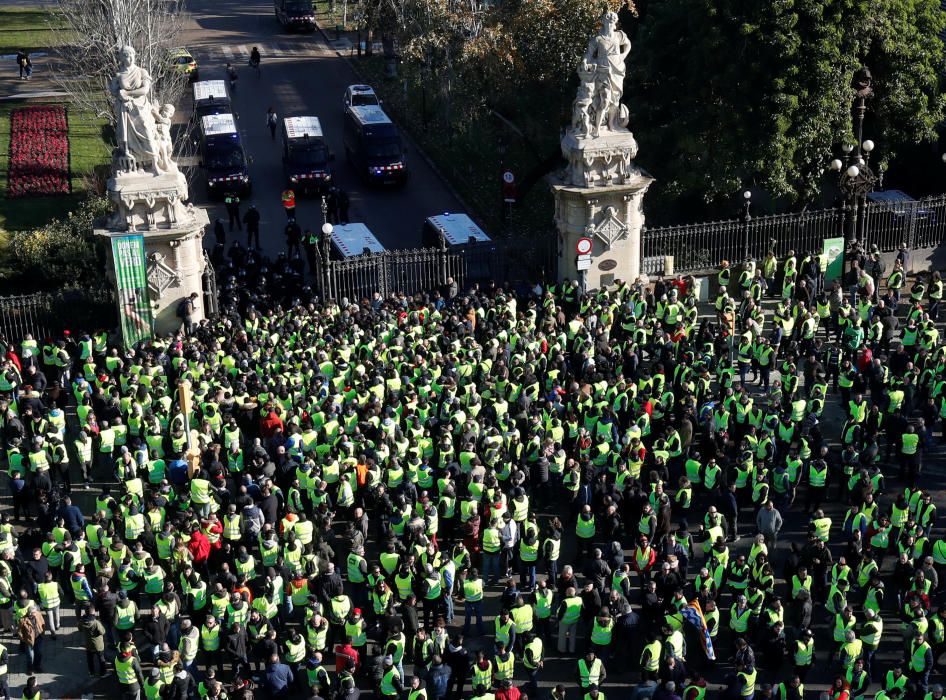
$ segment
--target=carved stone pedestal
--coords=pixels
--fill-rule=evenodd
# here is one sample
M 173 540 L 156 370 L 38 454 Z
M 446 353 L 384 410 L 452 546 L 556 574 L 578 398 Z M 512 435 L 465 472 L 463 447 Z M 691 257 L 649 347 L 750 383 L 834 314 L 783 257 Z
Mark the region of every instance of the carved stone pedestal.
M 185 203 L 188 193 L 186 180 L 180 172 L 157 174 L 137 171 L 119 173 L 108 182 L 109 197 L 116 204 L 116 211 L 106 219 L 95 233 L 107 238 L 142 233 L 147 263 L 148 286 L 155 333 L 160 335 L 180 328 L 181 320 L 175 315 L 179 302 L 194 292 L 198 293 L 196 321 L 203 317 L 203 274 L 207 263 L 201 241 L 209 221 L 206 211 Z M 109 278 L 115 282 L 115 266 L 109 246 Z
M 581 135 L 573 128 L 568 130 L 562 140 L 562 150 L 568 166 L 551 184 L 555 201 L 555 220 L 559 236 L 558 279 L 582 280 L 585 288 L 589 290 L 608 285 L 619 279 L 632 283 L 640 275 L 641 255 L 641 229 L 644 223 L 643 195 L 654 180 L 634 164 L 638 143 L 627 129 L 602 130 L 597 136 Z M 581 237 L 591 238 L 593 242 L 589 263 L 580 266 L 575 246 Z

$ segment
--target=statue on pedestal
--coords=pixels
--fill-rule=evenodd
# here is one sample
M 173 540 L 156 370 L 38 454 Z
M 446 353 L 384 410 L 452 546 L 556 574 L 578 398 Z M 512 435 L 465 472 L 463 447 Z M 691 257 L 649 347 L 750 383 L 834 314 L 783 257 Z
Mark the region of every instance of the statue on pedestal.
M 601 29 L 589 42 L 585 55 L 577 70 L 580 80 L 578 94 L 573 104 L 573 116 L 572 127 L 576 136 L 587 137 L 597 137 L 602 130 L 616 130 L 626 127 L 628 119 L 627 109 L 621 102 L 626 71 L 625 60 L 631 49 L 631 44 L 624 32 L 615 28 L 619 19 L 614 12 L 607 12 L 603 15 Z
M 115 100 L 116 132 L 119 153 L 123 170 L 149 170 L 157 175 L 177 172 L 177 167 L 171 157 L 172 149 L 169 126 L 173 109 L 171 105 L 158 106 L 151 98 L 152 79 L 148 71 L 135 64 L 136 52 L 132 46 L 124 46 L 118 51 L 121 68 L 111 82 L 110 91 Z

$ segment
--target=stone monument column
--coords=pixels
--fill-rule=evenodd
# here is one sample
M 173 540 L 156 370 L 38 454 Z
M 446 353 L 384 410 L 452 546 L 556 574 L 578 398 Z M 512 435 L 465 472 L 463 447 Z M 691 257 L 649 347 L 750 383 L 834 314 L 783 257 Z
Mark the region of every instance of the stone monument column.
M 555 204 L 555 220 L 558 233 L 558 279 L 580 280 L 588 290 L 608 285 L 618 279 L 633 283 L 641 273 L 641 230 L 644 223 L 643 196 L 654 179 L 633 163 L 639 148 L 629 128 L 627 107 L 621 103 L 625 71 L 625 60 L 631 48 L 626 35 L 616 28 L 617 14 L 605 12 L 599 33 L 592 38 L 577 70 L 581 82 L 572 108 L 572 121 L 561 141 L 561 148 L 568 166 L 551 181 Z M 589 264 L 587 258 L 580 266 L 576 246 L 583 236 L 593 241 Z
M 187 203 L 188 184 L 174 161 L 170 126 L 174 111 L 173 105 L 157 105 L 151 98 L 151 78 L 147 71 L 136 65 L 134 48 L 126 46 L 119 51 L 122 67 L 110 85 L 115 106 L 117 147 L 113 152 L 111 177 L 108 182 L 108 195 L 116 209 L 95 231 L 96 235 L 108 238 L 136 233 L 142 233 L 147 261 L 148 286 L 155 334 L 162 334 L 178 329 L 182 321 L 175 315 L 179 302 L 194 292 L 198 294 L 194 321 L 204 318 L 203 275 L 207 263 L 201 242 L 209 220 L 205 211 Z M 115 268 L 110 245 L 108 277 L 114 282 Z

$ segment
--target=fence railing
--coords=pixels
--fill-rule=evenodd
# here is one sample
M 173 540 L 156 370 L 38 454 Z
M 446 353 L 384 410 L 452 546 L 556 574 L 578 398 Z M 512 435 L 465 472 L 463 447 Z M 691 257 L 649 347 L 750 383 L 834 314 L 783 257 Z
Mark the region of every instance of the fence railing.
M 83 329 L 91 332 L 100 328 L 113 329 L 117 322 L 116 304 L 112 291 L 108 289 L 91 289 L 87 290 L 67 290 L 55 293 L 37 293 L 25 295 L 0 296 L 0 338 L 18 345 L 29 333 L 35 339 L 58 336 L 65 330 L 77 331 Z
M 506 239 L 448 249 L 444 247 L 385 251 L 336 261 L 323 246 L 317 247 L 317 258 L 321 273 L 316 279 L 322 294 L 326 298 L 357 300 L 371 297 L 376 291 L 384 297 L 395 293 L 416 294 L 445 286 L 451 278 L 461 288 L 473 283 L 533 283 L 555 273 L 555 253 L 550 239 L 540 242 L 522 239 Z
M 647 274 L 663 273 L 665 257 L 672 256 L 674 271 L 687 272 L 715 268 L 722 259 L 737 261 L 749 256 L 760 260 L 771 247 L 781 256 L 791 249 L 797 252 L 821 251 L 824 239 L 844 236 L 846 217 L 854 216 L 854 212 L 839 207 L 795 213 L 753 217 L 749 220 L 735 219 L 674 226 L 645 228 L 642 234 L 642 270 Z M 876 245 L 882 253 L 896 250 L 904 242 L 909 249 L 929 248 L 940 244 L 946 236 L 946 194 L 918 200 L 899 202 L 868 202 L 863 210 L 862 239 L 867 246 Z

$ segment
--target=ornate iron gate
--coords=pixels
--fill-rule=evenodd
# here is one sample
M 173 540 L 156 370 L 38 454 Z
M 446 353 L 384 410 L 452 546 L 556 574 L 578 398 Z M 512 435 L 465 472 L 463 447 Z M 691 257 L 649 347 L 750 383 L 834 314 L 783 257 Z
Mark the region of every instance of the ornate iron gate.
M 113 329 L 117 322 L 116 304 L 111 289 L 96 290 L 68 290 L 52 294 L 44 293 L 0 297 L 0 338 L 12 343 L 20 343 L 28 333 L 36 339 L 56 336 L 68 329 L 73 331 L 84 330 L 91 332 L 100 328 Z
M 451 278 L 461 286 L 466 282 L 466 261 L 462 255 L 436 249 L 390 250 L 374 254 L 367 254 L 343 260 L 337 260 L 327 257 L 324 250 L 319 251 L 319 261 L 322 272 L 318 280 L 322 296 L 326 298 L 357 300 L 369 298 L 376 292 L 385 297 L 399 293 L 410 295 L 432 290 L 446 285 Z

